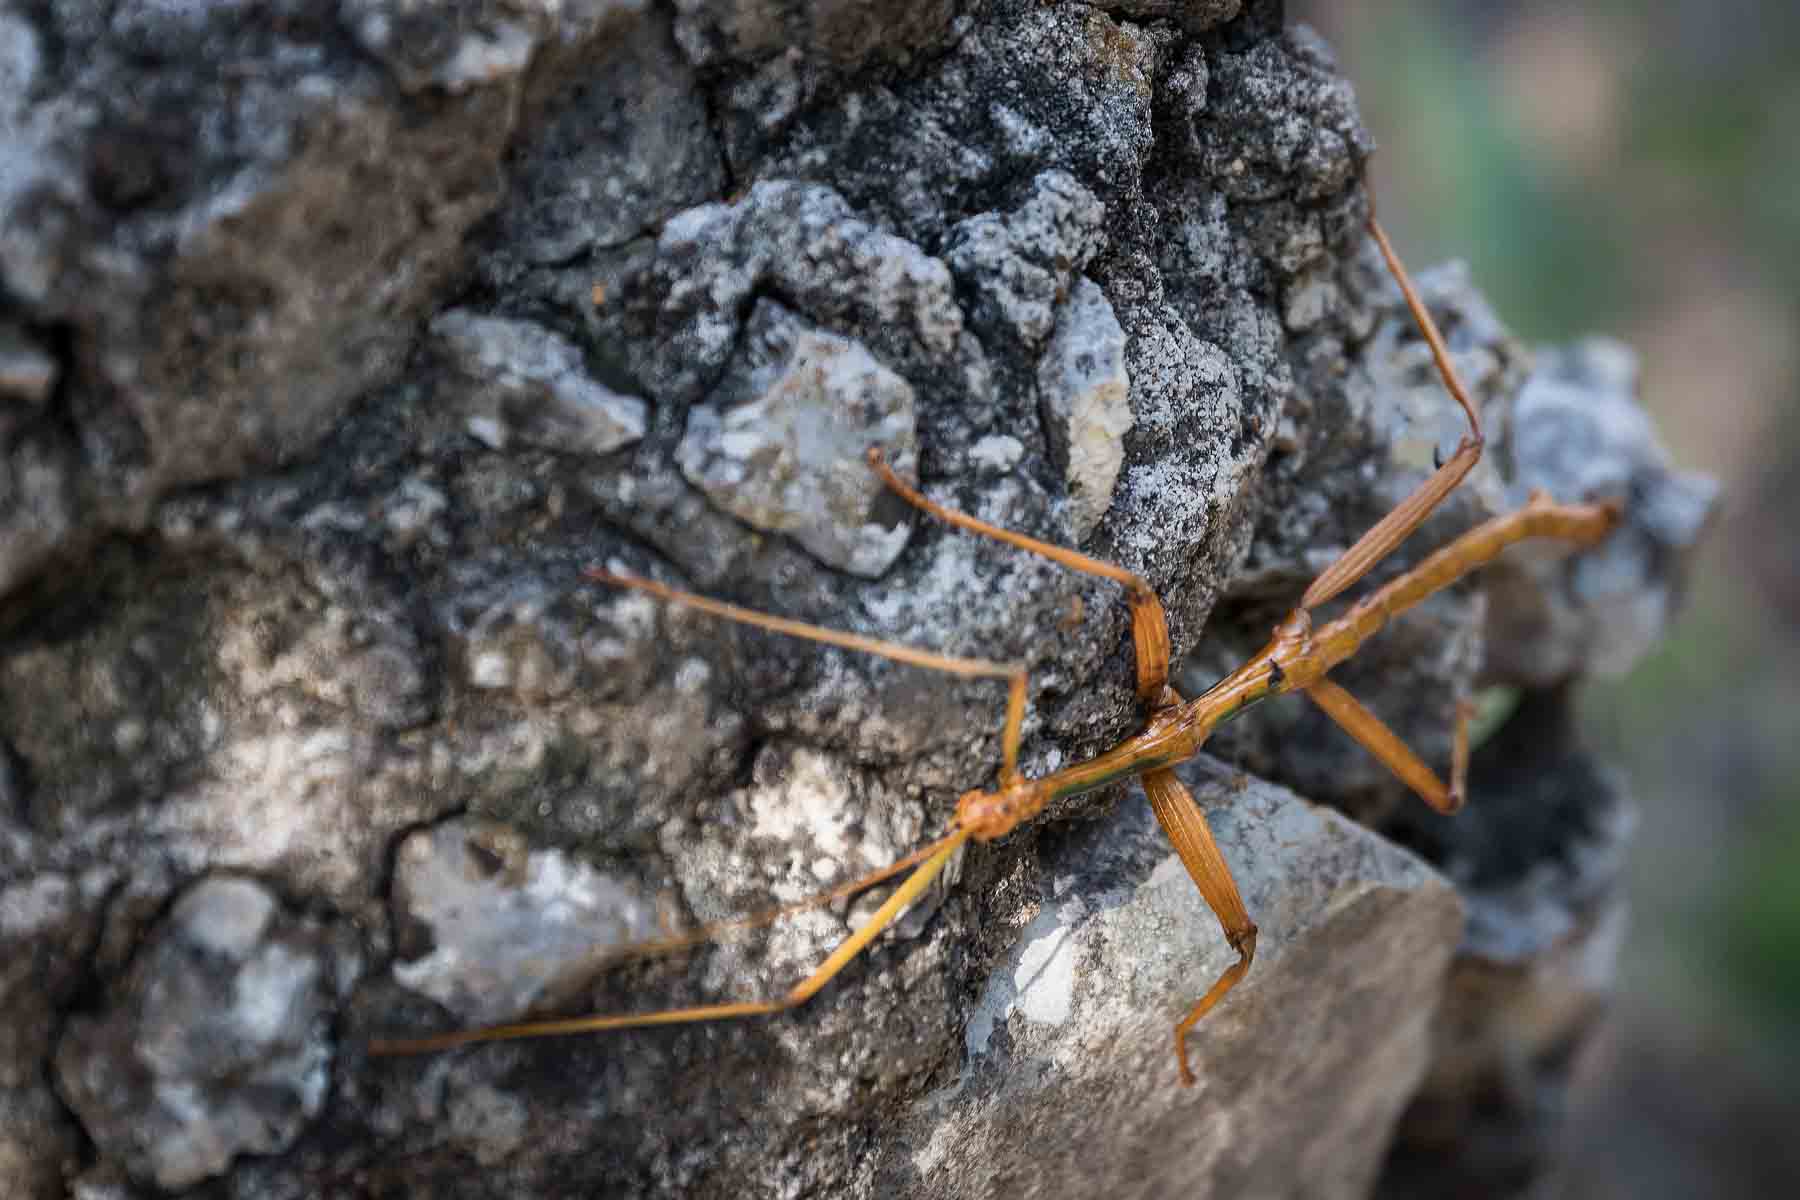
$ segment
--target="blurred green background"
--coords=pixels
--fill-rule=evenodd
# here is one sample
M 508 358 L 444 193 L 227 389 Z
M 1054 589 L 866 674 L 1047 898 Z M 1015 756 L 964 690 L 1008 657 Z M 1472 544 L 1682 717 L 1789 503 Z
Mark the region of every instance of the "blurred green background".
M 1381 148 L 1373 172 L 1384 222 L 1415 266 L 1460 256 L 1516 333 L 1534 343 L 1604 331 L 1628 341 L 1641 355 L 1641 392 L 1679 466 L 1712 472 L 1726 489 L 1673 639 L 1627 678 L 1590 685 L 1584 698 L 1591 742 L 1627 769 L 1643 814 L 1631 875 L 1633 928 L 1620 965 L 1615 1019 L 1583 1069 L 1564 1195 L 1636 1197 L 1799 1194 L 1800 1123 L 1800 416 L 1800 4 L 1793 0 L 1449 2 L 1414 0 L 1309 0 L 1288 4 L 1289 18 L 1314 25 L 1335 48 Z

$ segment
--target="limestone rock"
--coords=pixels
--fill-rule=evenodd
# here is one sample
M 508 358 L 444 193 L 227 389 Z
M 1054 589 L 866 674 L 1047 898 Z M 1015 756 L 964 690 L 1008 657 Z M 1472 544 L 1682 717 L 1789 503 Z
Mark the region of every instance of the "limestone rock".
M 851 469 L 862 437 L 896 436 L 929 497 L 1138 572 L 1164 599 L 1177 654 L 1278 610 L 1427 467 L 1445 402 L 1362 235 L 1367 136 L 1325 48 L 1262 5 L 1063 2 L 886 5 L 726 0 L 303 4 L 29 6 L 0 18 L 0 1189 L 111 1198 L 184 1183 L 230 1195 L 878 1196 L 900 1184 L 1002 1194 L 1028 1168 L 1043 1190 L 1154 1191 L 1197 1167 L 1221 1192 L 1364 1184 L 1418 1057 L 1452 901 L 1408 859 L 1260 784 L 1209 801 L 1269 939 L 1248 985 L 1204 1030 L 1200 1092 L 1174 1088 L 1167 1027 L 1223 951 L 1139 810 L 1112 791 L 1066 799 L 1030 829 L 966 854 L 960 872 L 802 1010 L 782 1017 L 372 1060 L 368 1040 L 538 1009 L 615 1012 L 781 995 L 869 912 L 868 896 L 684 955 L 592 969 L 603 941 L 740 914 L 811 893 L 918 846 L 999 769 L 1000 687 L 742 628 L 593 581 L 595 564 L 874 638 L 1029 667 L 1019 768 L 1036 776 L 1115 745 L 1141 723 L 1117 586 L 910 514 Z M 1521 944 L 1598 908 L 1532 903 L 1530 870 L 1573 835 L 1520 803 L 1444 834 L 1413 833 Z M 1412 735 L 1477 668 L 1479 603 L 1453 597 L 1371 657 L 1371 701 Z M 1425 289 L 1498 434 L 1526 368 L 1464 279 L 1446 274 Z M 1259 735 L 1220 747 L 1340 805 L 1381 791 L 1325 739 Z M 1691 535 L 1699 490 L 1645 505 L 1651 550 Z M 1044 380 L 1103 401 L 1079 437 L 1039 405 Z M 1420 534 L 1423 547 L 1479 519 L 1496 500 L 1480 482 Z M 950 1172 L 960 1130 L 979 1130 L 982 1158 Z M 1565 777 L 1530 759 L 1517 796 Z M 1630 452 L 1632 488 L 1667 466 Z M 1497 439 L 1498 478 L 1525 465 Z M 1491 847 L 1533 847 L 1521 871 Z M 1597 388 L 1592 363 L 1556 377 Z
M 394 887 L 395 925 L 420 947 L 402 946 L 394 976 L 405 987 L 435 1000 L 465 1025 L 491 1024 L 524 1016 L 542 1003 L 565 999 L 621 946 L 658 936 L 653 903 L 633 886 L 555 850 L 532 852 L 515 830 L 489 823 L 458 820 L 407 837 L 397 852 Z
M 1125 335 L 1103 293 L 1089 279 L 1076 280 L 1038 369 L 1040 405 L 1053 455 L 1062 467 L 1069 487 L 1074 531 L 1082 539 L 1092 533 L 1110 505 L 1124 460 L 1123 443 L 1133 423 L 1129 394 L 1130 382 L 1125 363 Z
M 647 410 L 642 399 L 617 393 L 585 374 L 578 347 L 555 333 L 528 322 L 483 316 L 464 309 L 453 309 L 432 320 L 430 329 L 460 378 L 461 401 L 473 421 L 486 419 L 502 431 L 489 444 L 502 449 L 508 430 L 527 441 L 572 452 L 603 455 L 635 442 L 645 434 Z
M 250 880 L 214 877 L 183 892 L 163 927 L 134 963 L 125 994 L 101 1016 L 74 1019 L 56 1047 L 58 1084 L 103 1152 L 164 1189 L 182 1189 L 224 1172 L 238 1154 L 270 1154 L 288 1147 L 324 1105 L 328 1080 L 327 1014 L 333 991 L 333 964 L 316 931 L 280 915 L 275 898 Z
M 1625 503 L 1625 525 L 1592 553 L 1566 563 L 1555 555 L 1513 555 L 1493 574 L 1486 673 L 1506 682 L 1542 688 L 1583 670 L 1617 676 L 1630 668 L 1665 631 L 1676 608 L 1683 563 L 1696 546 L 1717 504 L 1718 484 L 1701 474 L 1676 470 L 1636 398 L 1637 360 L 1627 346 L 1596 337 L 1565 347 L 1543 348 L 1518 398 L 1513 420 L 1518 469 L 1508 493 L 1515 505 L 1537 488 L 1564 498 L 1618 498 Z
M 825 564 L 865 577 L 877 577 L 890 567 L 905 545 L 908 529 L 897 511 L 889 524 L 871 520 L 877 504 L 887 499 L 885 487 L 869 468 L 864 452 L 881 447 L 890 465 L 904 477 L 916 473 L 916 411 L 912 387 L 857 343 L 803 326 L 790 311 L 766 300 L 759 303 L 746 328 L 743 349 L 705 405 L 694 406 L 677 457 L 685 476 L 717 504 L 756 529 L 789 534 Z
M 1009 925 L 1009 941 L 965 1027 L 963 1065 L 954 1080 L 911 1107 L 877 1166 L 872 1193 L 941 1197 L 1037 1197 L 1101 1192 L 1122 1197 L 1216 1195 L 1365 1196 L 1381 1163 L 1389 1132 L 1429 1062 L 1428 1038 L 1442 978 L 1461 929 L 1461 906 L 1450 886 L 1420 861 L 1340 816 L 1203 758 L 1181 772 L 1205 809 L 1260 931 L 1256 958 L 1246 979 L 1194 1031 L 1190 1044 L 1197 1087 L 1179 1088 L 1172 1049 L 1174 1023 L 1235 957 L 1141 797 L 1128 797 L 1108 818 L 1059 838 L 1043 854 L 1044 891 Z

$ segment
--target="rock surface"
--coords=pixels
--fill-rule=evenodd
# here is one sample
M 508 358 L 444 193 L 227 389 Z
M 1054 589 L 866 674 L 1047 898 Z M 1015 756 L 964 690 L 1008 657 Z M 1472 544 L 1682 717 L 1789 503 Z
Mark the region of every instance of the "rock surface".
M 1266 4 L 840 4 L 611 0 L 560 6 L 360 0 L 346 5 L 27 7 L 0 16 L 0 1195 L 145 1195 L 880 1195 L 902 1182 L 946 1194 L 1056 1193 L 1077 1178 L 1111 1194 L 1363 1191 L 1414 1078 L 1454 922 L 1452 897 L 1416 860 L 1253 780 L 1220 803 L 1220 833 L 1268 939 L 1248 985 L 1205 1026 L 1199 1092 L 1175 1089 L 1167 1025 L 1224 952 L 1137 806 L 1117 789 L 1063 803 L 1042 825 L 965 856 L 961 882 L 923 903 L 807 1008 L 779 1018 L 374 1061 L 367 1040 L 547 1007 L 617 1011 L 780 993 L 872 907 L 862 899 L 687 955 L 594 971 L 615 939 L 796 900 L 916 847 L 999 765 L 1000 689 L 735 627 L 583 580 L 593 563 L 876 638 L 1030 665 L 1022 768 L 1036 775 L 1114 744 L 1140 721 L 1117 586 L 919 519 L 848 465 L 872 435 L 939 501 L 1124 565 L 1158 589 L 1181 653 L 1206 638 L 1202 674 L 1418 478 L 1457 421 L 1361 234 L 1368 136 L 1325 48 Z M 1559 613 L 1515 684 L 1562 686 L 1589 666 L 1591 606 L 1665 590 L 1708 501 L 1635 427 L 1617 358 L 1572 351 L 1539 399 L 1518 401 L 1525 358 L 1454 274 L 1428 285 L 1496 436 L 1491 464 L 1418 539 L 1424 547 L 1508 503 L 1506 488 L 1556 464 L 1519 431 L 1532 404 L 1572 422 L 1603 392 L 1591 455 L 1634 493 L 1627 549 L 1616 564 L 1522 573 L 1489 615 Z M 1535 903 L 1531 872 L 1570 843 L 1569 826 L 1499 803 L 1463 844 L 1432 826 L 1388 826 L 1447 865 L 1525 949 L 1602 911 L 1605 870 Z M 1447 704 L 1480 665 L 1480 601 L 1457 592 L 1385 638 L 1355 686 L 1436 761 Z M 1391 785 L 1355 753 L 1280 732 L 1279 718 L 1219 747 L 1333 804 L 1378 810 Z M 1641 603 L 1611 666 L 1667 616 Z M 1565 777 L 1524 756 L 1516 796 Z
M 1204 807 L 1261 930 L 1253 973 L 1206 1025 L 1194 1046 L 1195 1089 L 1172 1088 L 1172 1024 L 1235 957 L 1142 799 L 1134 796 L 1103 820 L 1045 840 L 1039 864 L 1045 891 L 1011 920 L 1011 940 L 966 1022 L 962 1072 L 896 1122 L 890 1148 L 878 1158 L 870 1194 L 945 1197 L 1048 1197 L 1096 1191 L 1123 1197 L 1214 1195 L 1362 1196 L 1371 1188 L 1400 1107 L 1431 1059 L 1428 1036 L 1445 968 L 1462 928 L 1461 904 L 1447 883 L 1425 864 L 1337 814 L 1203 758 L 1181 772 Z
M 133 961 L 120 996 L 97 1017 L 75 1017 L 65 1028 L 55 1050 L 58 1087 L 105 1158 L 167 1190 L 185 1188 L 223 1173 L 239 1154 L 272 1154 L 288 1148 L 318 1115 L 326 1099 L 331 1053 L 326 1026 L 334 964 L 318 928 L 282 919 L 274 896 L 250 880 L 219 876 L 204 879 L 182 894 Z

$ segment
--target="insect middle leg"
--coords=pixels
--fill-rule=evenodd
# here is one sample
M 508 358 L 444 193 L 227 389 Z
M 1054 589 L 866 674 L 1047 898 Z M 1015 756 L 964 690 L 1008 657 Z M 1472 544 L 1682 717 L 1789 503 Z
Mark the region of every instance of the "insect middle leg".
M 1372 213 L 1367 225 L 1430 351 L 1445 388 L 1464 411 L 1470 426 L 1452 456 L 1312 581 L 1300 603 L 1303 610 L 1326 602 L 1352 586 L 1389 554 L 1434 511 L 1479 461 L 1485 441 L 1478 412 L 1450 357 L 1444 338 L 1385 233 Z M 1340 686 L 1325 678 L 1306 688 L 1307 695 L 1344 730 L 1437 811 L 1448 814 L 1459 810 L 1466 796 L 1469 706 L 1460 701 L 1455 714 L 1452 777 L 1448 787 L 1387 725 Z
M 1623 512 L 1618 500 L 1568 505 L 1554 503 L 1546 493 L 1534 493 L 1524 508 L 1478 525 L 1358 602 L 1343 616 L 1317 631 L 1316 642 L 1335 661 L 1341 661 L 1394 617 L 1484 565 L 1512 543 L 1531 537 L 1553 538 L 1576 548 L 1594 545 L 1617 525 Z M 1444 813 L 1454 812 L 1464 800 L 1469 759 L 1469 723 L 1474 709 L 1465 701 L 1458 704 L 1455 720 L 1451 780 L 1448 788 L 1382 721 L 1327 677 L 1307 685 L 1306 692 L 1333 720 L 1433 807 Z
M 1117 565 L 986 522 L 930 500 L 891 469 L 877 446 L 869 449 L 866 459 L 888 487 L 907 502 L 946 523 L 1044 557 L 1076 571 L 1117 581 L 1124 587 L 1131 614 L 1136 657 L 1137 695 L 1153 711 L 1181 701 L 1168 688 L 1170 645 L 1165 614 L 1155 590 L 1140 576 Z

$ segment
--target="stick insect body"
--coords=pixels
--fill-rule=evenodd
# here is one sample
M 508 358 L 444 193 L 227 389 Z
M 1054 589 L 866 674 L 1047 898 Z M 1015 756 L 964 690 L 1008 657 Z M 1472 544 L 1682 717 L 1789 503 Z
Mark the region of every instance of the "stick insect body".
M 1193 1085 L 1186 1044 L 1190 1030 L 1245 976 L 1255 955 L 1257 932 L 1202 811 L 1171 768 L 1197 752 L 1217 725 L 1269 696 L 1301 690 L 1438 812 L 1452 814 L 1464 801 L 1471 705 L 1457 705 L 1449 785 L 1375 715 L 1327 676 L 1391 619 L 1481 566 L 1514 542 L 1539 536 L 1581 547 L 1599 542 L 1620 518 L 1618 502 L 1561 504 L 1535 493 L 1523 509 L 1479 525 L 1352 605 L 1342 616 L 1315 628 L 1310 610 L 1351 587 L 1423 522 L 1479 461 L 1484 442 L 1478 415 L 1455 371 L 1441 336 L 1379 224 L 1368 224 L 1449 389 L 1470 423 L 1452 456 L 1319 576 L 1261 650 L 1195 700 L 1184 700 L 1169 684 L 1170 644 L 1162 605 L 1147 581 L 1120 567 L 983 522 L 931 501 L 891 471 L 877 447 L 868 452 L 869 463 L 893 492 L 948 524 L 1036 553 L 1078 571 L 1116 580 L 1124 587 L 1132 618 L 1139 700 L 1149 712 L 1145 727 L 1105 753 L 1037 779 L 1025 779 L 1017 764 L 1026 695 L 1025 666 L 940 655 L 763 614 L 643 580 L 590 569 L 589 577 L 750 625 L 965 676 L 1005 679 L 1009 694 L 997 786 L 963 793 L 949 834 L 891 865 L 820 898 L 835 898 L 912 871 L 883 905 L 800 984 L 774 1000 L 730 1002 L 641 1013 L 533 1021 L 426 1037 L 372 1042 L 371 1053 L 392 1054 L 436 1050 L 481 1041 L 572 1034 L 770 1014 L 800 1005 L 817 993 L 920 895 L 965 842 L 998 839 L 1041 812 L 1050 801 L 1134 777 L 1141 779 L 1154 813 L 1239 957 L 1175 1026 L 1175 1050 L 1182 1083 Z M 703 940 L 725 925 L 640 947 L 654 953 Z M 757 924 L 779 912 L 729 924 Z

